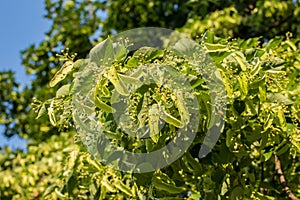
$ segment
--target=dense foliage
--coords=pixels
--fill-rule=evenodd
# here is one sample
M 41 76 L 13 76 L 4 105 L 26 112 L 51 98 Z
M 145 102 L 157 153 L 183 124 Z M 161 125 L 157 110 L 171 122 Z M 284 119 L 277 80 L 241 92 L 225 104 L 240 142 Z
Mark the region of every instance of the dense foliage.
M 28 73 L 36 76 L 29 88 L 20 93 L 20 96 L 24 97 L 24 101 L 18 103 L 19 109 L 13 113 L 17 113 L 14 120 L 7 123 L 6 130 L 6 135 L 18 134 L 23 137 L 28 137 L 37 140 L 43 140 L 54 134 L 57 134 L 57 129 L 51 127 L 47 120 L 42 120 L 36 121 L 33 112 L 26 107 L 26 109 L 20 108 L 24 105 L 29 105 L 33 96 L 44 99 L 54 96 L 55 90 L 49 87 L 48 83 L 58 69 L 57 66 L 61 63 L 56 55 L 61 50 L 68 47 L 72 52 L 77 53 L 77 59 L 81 58 L 85 58 L 92 46 L 102 40 L 109 34 L 138 27 L 155 26 L 169 28 L 176 28 L 195 37 L 203 34 L 208 29 L 212 31 L 218 36 L 222 37 L 241 38 L 246 38 L 264 36 L 261 40 L 265 39 L 269 39 L 279 35 L 284 36 L 289 31 L 293 33 L 294 37 L 299 37 L 299 1 L 266 1 L 262 0 L 232 1 L 223 0 L 195 1 L 138 1 L 134 0 L 124 1 L 95 1 L 85 0 L 81 2 L 61 0 L 55 1 L 45 0 L 45 7 L 46 11 L 45 18 L 51 21 L 51 27 L 46 33 L 45 40 L 38 45 L 31 45 L 26 49 L 22 51 L 22 63 Z M 1 95 L 5 96 L 4 89 Z M 6 98 L 13 98 L 13 96 L 8 96 Z M 4 103 L 3 107 L 8 107 Z M 6 88 L 10 90 L 14 88 Z
M 16 134 L 31 139 L 26 152 L 3 149 L 0 155 L 0 199 L 37 199 L 41 198 L 56 199 L 123 199 L 170 198 L 211 199 L 222 198 L 237 199 L 244 198 L 269 199 L 292 198 L 290 191 L 299 198 L 300 194 L 299 158 L 300 154 L 299 121 L 300 97 L 299 16 L 299 1 L 177 1 L 80 1 L 56 1 L 46 0 L 46 17 L 53 22 L 46 39 L 37 46 L 32 45 L 22 52 L 24 65 L 28 72 L 36 76 L 30 87 L 20 92 L 11 72 L 1 72 L 0 77 L 1 87 L 0 96 L 1 102 L 0 123 L 6 125 L 5 134 L 9 136 Z M 85 147 L 79 142 L 82 138 L 75 134 L 73 126 L 70 84 L 75 81 L 73 75 L 83 64 L 81 58 L 85 58 L 93 45 L 102 40 L 109 34 L 140 26 L 158 26 L 174 28 L 189 34 L 207 51 L 220 72 L 227 94 L 227 105 L 225 126 L 216 146 L 208 156 L 199 159 L 198 154 L 203 137 L 204 130 L 198 130 L 196 139 L 188 150 L 180 159 L 163 169 L 148 173 L 140 174 L 123 173 L 101 164 L 97 159 L 93 160 Z M 150 60 L 143 57 L 149 50 L 142 49 L 130 59 L 125 54 L 126 59 L 117 60 L 114 64 L 121 77 L 124 73 L 119 66 L 132 68 L 137 63 L 172 63 L 180 71 L 183 64 L 190 66 L 183 60 L 172 60 L 165 51 L 151 50 L 155 52 Z M 199 106 L 203 114 L 201 127 L 208 128 L 205 120 L 211 108 L 204 103 L 209 98 L 204 83 L 194 86 L 202 102 Z M 163 145 L 163 136 L 156 132 L 152 136 L 150 142 L 154 145 Z M 120 137 L 116 142 L 132 149 L 136 148 L 128 138 Z M 69 56 L 68 50 L 61 56 L 55 56 L 59 51 L 67 47 L 78 56 Z M 179 119 L 183 117 L 172 110 L 177 103 L 173 103 L 168 112 Z M 99 111 L 104 110 L 103 117 L 110 108 L 103 107 L 104 97 L 100 101 Z M 98 83 L 99 94 L 103 93 L 105 83 Z M 282 183 L 282 177 L 278 169 L 279 164 L 287 183 Z M 179 122 L 174 119 L 171 124 L 174 128 Z M 111 81 L 110 89 L 119 87 Z M 28 108 L 34 96 L 33 106 L 34 110 Z M 53 81 L 57 76 L 64 80 L 60 82 Z M 62 71 L 67 71 L 68 75 L 62 75 Z M 102 14 L 106 9 L 108 16 Z M 64 63 L 61 69 L 57 66 Z M 202 76 L 196 75 L 200 81 Z M 197 82 L 191 79 L 191 84 Z M 205 32 L 206 28 L 212 31 Z
M 300 15 L 299 1 L 261 0 L 236 0 L 231 2 L 227 7 L 208 13 L 205 17 L 197 16 L 190 18 L 184 26 L 182 30 L 189 33 L 194 37 L 202 33 L 207 29 L 213 30 L 217 36 L 236 38 L 247 38 L 263 36 L 264 39 L 270 39 L 275 36 L 284 35 L 289 31 L 294 33 L 293 34 L 298 37 L 300 32 L 299 25 L 299 13 Z

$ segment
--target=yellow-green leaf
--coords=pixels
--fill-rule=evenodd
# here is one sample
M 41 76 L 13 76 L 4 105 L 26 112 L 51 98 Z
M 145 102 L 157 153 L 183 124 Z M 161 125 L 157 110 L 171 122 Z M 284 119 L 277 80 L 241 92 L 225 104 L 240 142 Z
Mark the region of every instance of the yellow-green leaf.
M 247 80 L 246 75 L 242 74 L 240 75 L 242 76 L 238 77 L 239 86 L 240 84 L 241 98 L 242 100 L 247 96 L 248 92 L 248 84 Z
M 65 62 L 61 68 L 54 76 L 51 80 L 49 84 L 51 86 L 49 87 L 54 87 L 55 85 L 61 81 L 72 71 L 73 65 L 74 64 L 73 61 L 69 61 L 69 60 Z

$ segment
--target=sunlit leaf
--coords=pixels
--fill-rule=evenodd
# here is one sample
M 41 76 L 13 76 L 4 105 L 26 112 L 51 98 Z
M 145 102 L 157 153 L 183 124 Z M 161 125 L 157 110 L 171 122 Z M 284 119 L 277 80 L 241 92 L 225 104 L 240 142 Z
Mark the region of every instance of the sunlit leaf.
M 54 76 L 51 80 L 49 84 L 51 88 L 52 87 L 53 87 L 58 83 L 64 79 L 65 79 L 68 74 L 72 71 L 74 63 L 72 62 L 74 61 L 66 61 L 61 68 Z

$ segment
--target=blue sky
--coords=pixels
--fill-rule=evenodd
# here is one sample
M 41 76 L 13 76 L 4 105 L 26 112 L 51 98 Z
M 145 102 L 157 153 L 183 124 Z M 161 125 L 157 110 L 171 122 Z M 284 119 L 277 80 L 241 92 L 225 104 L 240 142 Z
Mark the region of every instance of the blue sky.
M 0 2 L 0 71 L 7 70 L 11 70 L 15 72 L 17 82 L 21 83 L 22 85 L 30 83 L 30 78 L 26 74 L 25 68 L 21 64 L 21 58 L 20 51 L 32 44 L 37 44 L 45 38 L 45 33 L 50 27 L 51 23 L 42 17 L 46 12 L 44 9 L 44 0 L 4 0 Z M 7 145 L 14 149 L 18 148 L 25 149 L 25 142 L 15 136 L 8 140 L 0 134 L 0 147 Z M 4 129 L 0 127 L 0 132 Z

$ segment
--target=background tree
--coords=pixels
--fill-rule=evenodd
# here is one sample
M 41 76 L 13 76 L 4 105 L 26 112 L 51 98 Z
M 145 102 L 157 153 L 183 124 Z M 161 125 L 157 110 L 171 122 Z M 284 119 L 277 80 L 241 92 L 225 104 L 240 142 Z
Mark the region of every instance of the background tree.
M 300 2 L 290 0 L 286 1 L 274 0 L 269 0 L 265 1 L 261 0 L 235 0 L 237 1 L 232 1 L 221 9 L 208 13 L 204 16 L 196 15 L 188 19 L 182 30 L 194 36 L 200 35 L 202 33 L 207 29 L 214 31 L 218 36 L 236 38 L 244 38 L 259 37 L 261 36 L 265 39 L 272 39 L 274 36 L 285 35 L 288 31 L 293 33 L 295 37 L 299 36 L 299 22 Z M 193 1 L 193 4 L 198 4 L 198 1 Z

